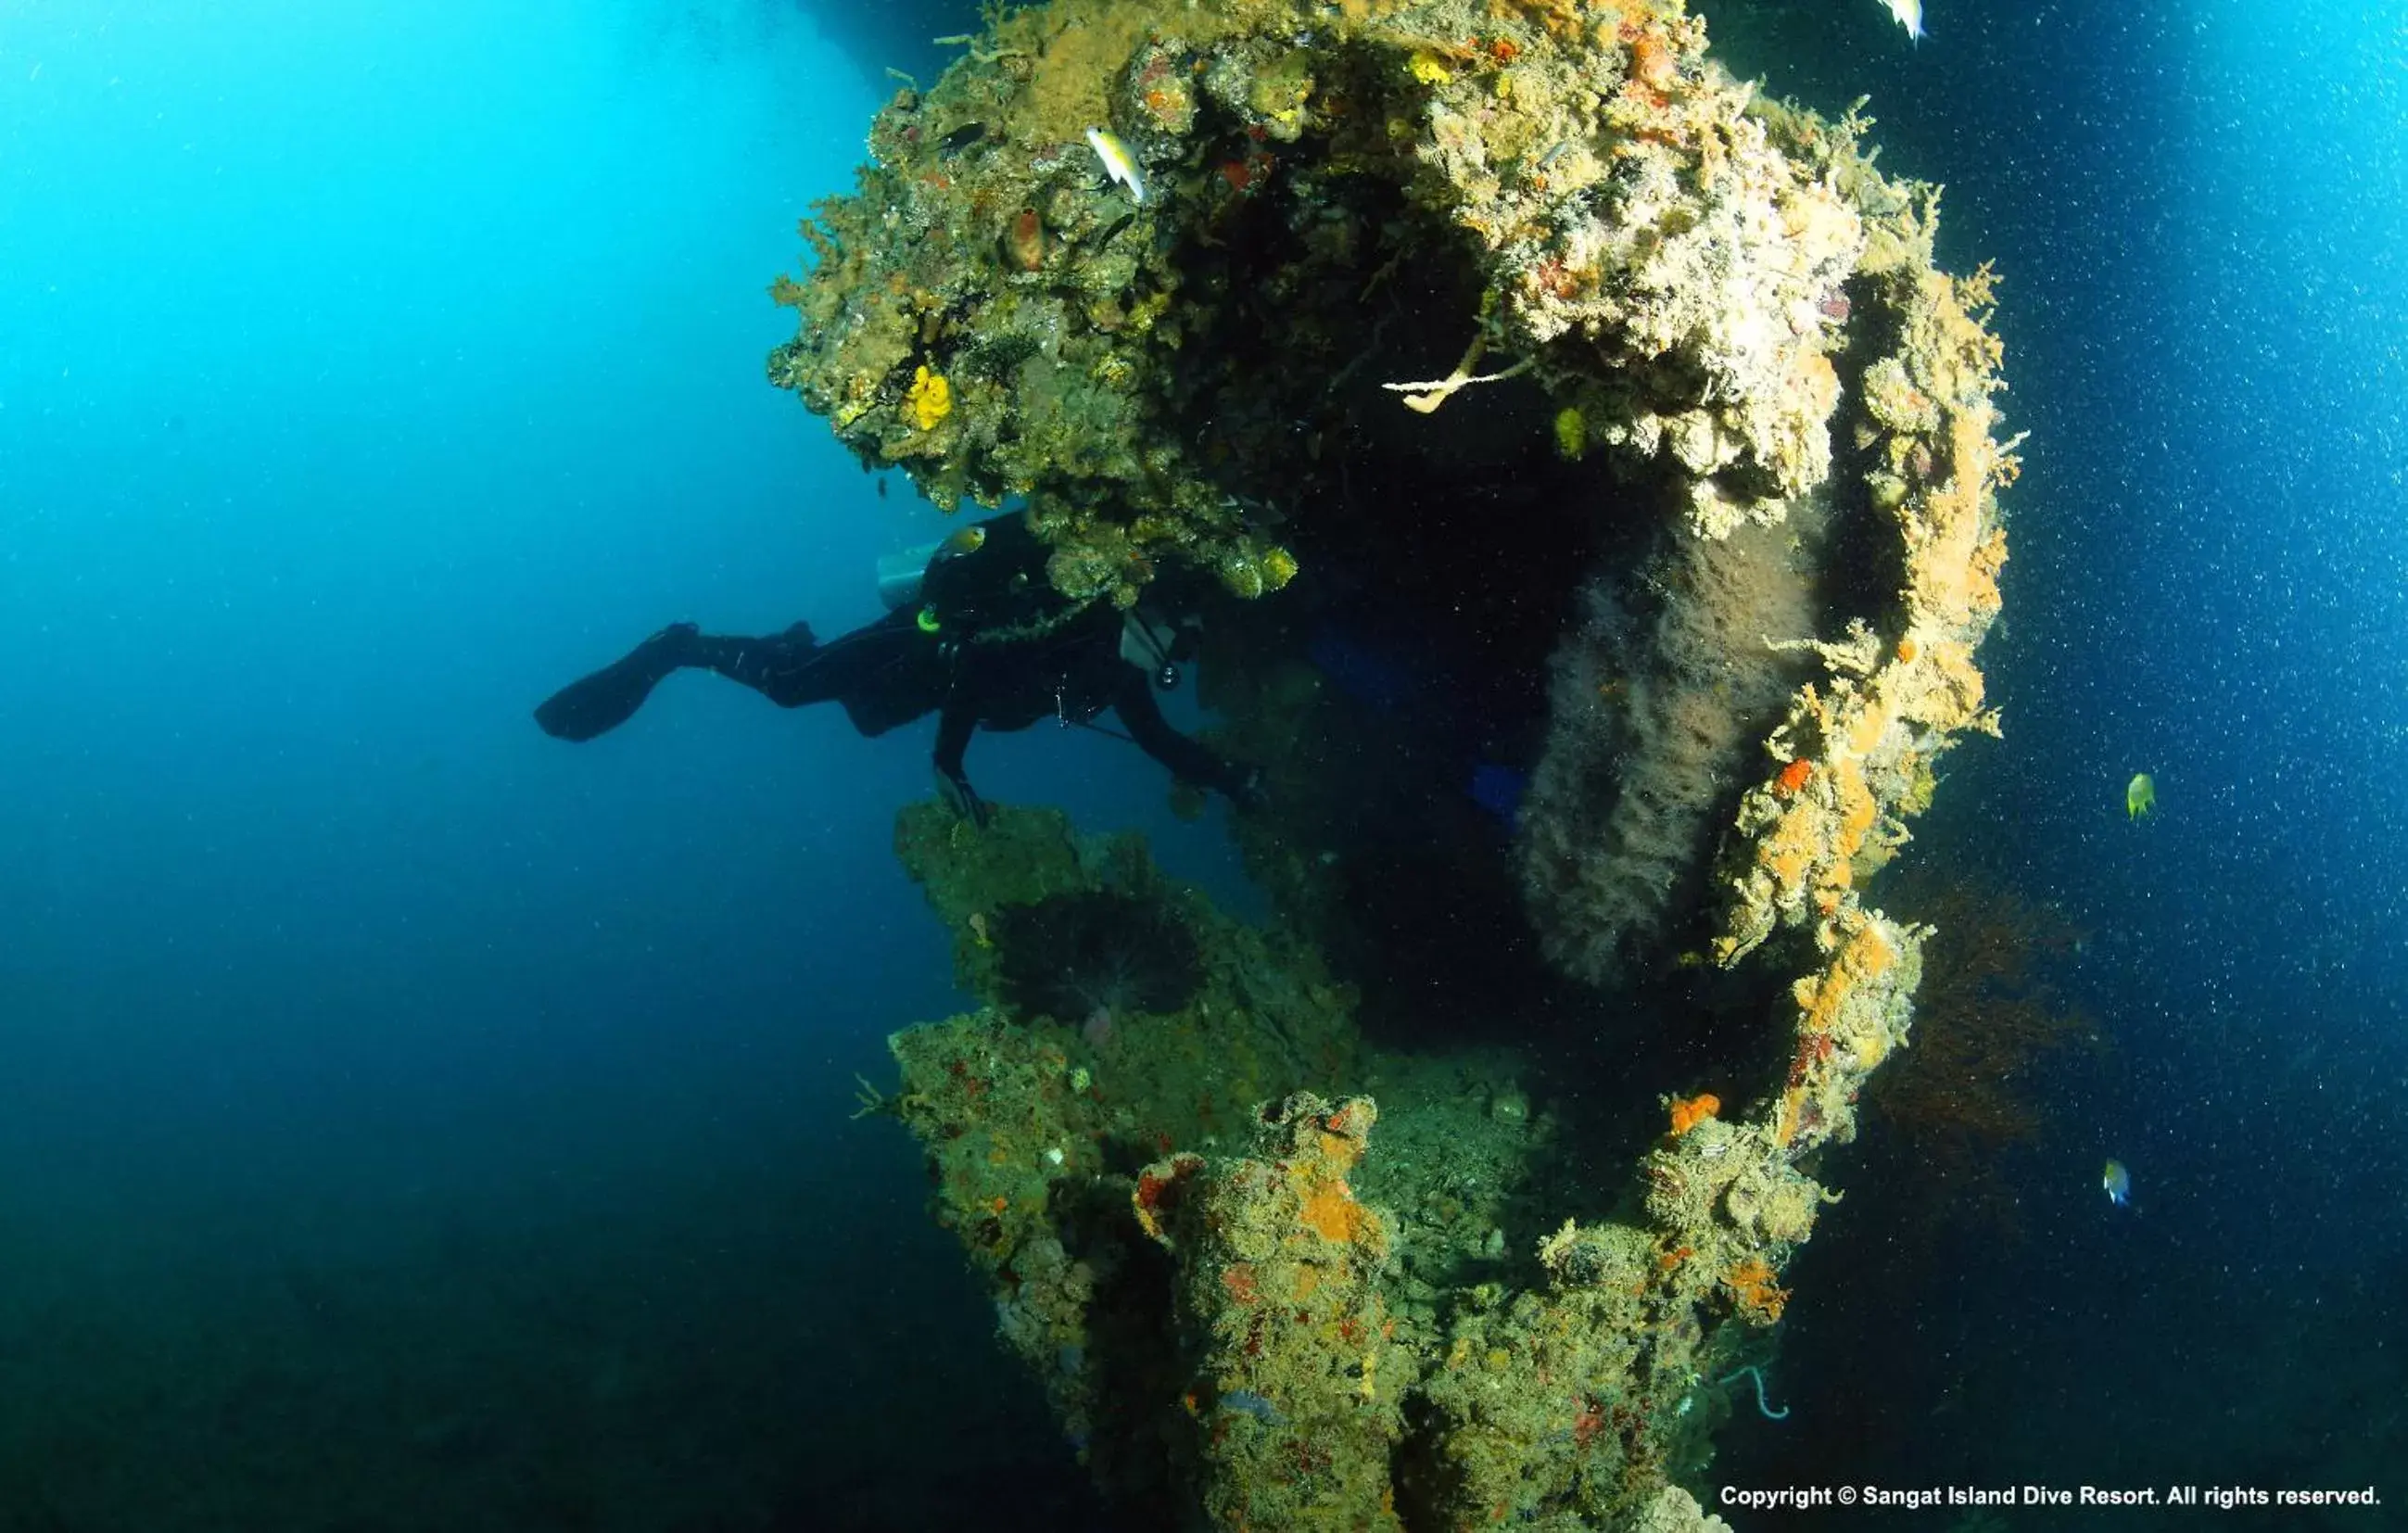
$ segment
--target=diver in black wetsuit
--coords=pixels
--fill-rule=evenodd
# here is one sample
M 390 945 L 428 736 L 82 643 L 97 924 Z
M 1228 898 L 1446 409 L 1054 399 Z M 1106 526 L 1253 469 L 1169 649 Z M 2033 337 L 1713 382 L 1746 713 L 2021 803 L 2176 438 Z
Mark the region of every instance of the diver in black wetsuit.
M 689 623 L 666 627 L 620 660 L 562 690 L 535 709 L 538 725 L 555 738 L 580 742 L 595 738 L 633 717 L 656 684 L 680 668 L 703 667 L 757 691 L 782 708 L 837 700 L 861 735 L 875 736 L 935 711 L 940 718 L 934 756 L 940 790 L 958 811 L 983 825 L 987 810 L 964 774 L 964 754 L 976 729 L 1018 730 L 1049 716 L 1064 726 L 1087 724 L 1108 707 L 1117 713 L 1131 740 L 1181 779 L 1251 807 L 1259 797 L 1258 774 L 1240 770 L 1167 724 L 1152 694 L 1154 684 L 1176 685 L 1177 630 L 1104 601 L 1073 602 L 1054 589 L 1044 569 L 1047 548 L 1014 513 L 978 523 L 945 540 L 927 563 L 917 595 L 881 619 L 822 645 L 804 623 L 764 639 L 707 636 Z

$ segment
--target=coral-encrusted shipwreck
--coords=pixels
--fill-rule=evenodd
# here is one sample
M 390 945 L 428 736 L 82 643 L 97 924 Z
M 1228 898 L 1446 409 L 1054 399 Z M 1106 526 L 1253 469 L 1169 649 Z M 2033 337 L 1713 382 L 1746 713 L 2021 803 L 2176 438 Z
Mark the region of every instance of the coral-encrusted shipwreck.
M 1933 760 L 1968 730 L 1996 731 L 1972 655 L 1997 611 L 2005 542 L 1995 493 L 2016 470 L 1991 399 L 2000 386 L 1987 274 L 1952 279 L 1932 265 L 1936 193 L 1877 173 L 1855 116 L 1836 122 L 1759 97 L 1708 58 L 1703 25 L 1670 3 L 1063 0 L 999 15 L 940 81 L 882 110 L 859 192 L 819 208 L 810 274 L 773 288 L 802 322 L 769 365 L 868 463 L 903 466 L 940 505 L 1026 498 L 1065 594 L 1128 604 L 1172 562 L 1254 598 L 1294 580 L 1349 456 L 1468 451 L 1449 423 L 1509 396 L 1547 460 L 1588 473 L 1615 517 L 1653 514 L 1648 588 L 1793 581 L 1768 633 L 1725 615 L 1684 631 L 1754 680 L 1758 701 L 1702 719 L 1699 689 L 1617 701 L 1618 684 L 1562 661 L 1542 798 L 1569 804 L 1529 876 L 1533 913 L 1564 967 L 1601 979 L 1656 961 L 1680 910 L 1630 909 L 1616 886 L 1676 887 L 1686 866 L 1712 963 L 1780 973 L 1789 1067 L 1728 1119 L 1686 1103 L 1618 1222 L 1554 1221 L 1518 1288 L 1401 1269 L 1458 1234 L 1357 1200 L 1382 1167 L 1344 992 L 1299 943 L 1269 944 L 1192 903 L 1202 983 L 1174 1018 L 1028 1016 L 991 950 L 1004 907 L 1065 896 L 1167 899 L 1135 852 L 1099 853 L 1008 813 L 996 832 L 1056 847 L 997 855 L 964 826 L 912 820 L 904 851 L 958 935 L 963 974 L 989 1009 L 896 1039 L 906 1086 L 889 1106 L 930 1142 L 944 1215 L 996 1279 L 1008 1340 L 1032 1363 L 1109 1495 L 1217 1528 L 1713 1526 L 1687 1495 L 1725 1407 L 1705 1389 L 1782 1311 L 1778 1276 L 1828 1197 L 1807 1157 L 1854 1132 L 1857 1088 L 1907 1036 L 1924 933 L 1867 905 L 1860 892 L 1930 799 Z M 1659 713 L 1723 789 L 1672 808 L 1633 787 L 1646 740 L 1616 738 L 1610 782 L 1565 753 L 1571 704 Z M 1142 178 L 1143 200 L 1102 174 L 1085 130 L 1116 132 Z M 1492 1095 L 1500 1165 L 1541 1139 Z M 1382 1137 L 1410 1134 L 1409 1093 L 1381 1096 Z M 1143 1060 L 1145 1038 L 1181 1038 L 1182 1063 Z M 1401 1208 L 1420 1195 L 1402 1169 L 1381 1191 Z M 1418 429 L 1375 437 L 1373 407 Z

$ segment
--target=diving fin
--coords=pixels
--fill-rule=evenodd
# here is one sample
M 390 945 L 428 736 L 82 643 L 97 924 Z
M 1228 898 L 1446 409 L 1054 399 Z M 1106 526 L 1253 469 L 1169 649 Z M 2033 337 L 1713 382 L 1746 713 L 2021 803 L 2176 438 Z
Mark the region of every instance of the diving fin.
M 656 684 L 688 662 L 699 629 L 693 623 L 676 623 L 656 633 L 620 660 L 566 686 L 535 709 L 535 721 L 548 736 L 575 742 L 590 740 L 624 724 L 640 709 Z

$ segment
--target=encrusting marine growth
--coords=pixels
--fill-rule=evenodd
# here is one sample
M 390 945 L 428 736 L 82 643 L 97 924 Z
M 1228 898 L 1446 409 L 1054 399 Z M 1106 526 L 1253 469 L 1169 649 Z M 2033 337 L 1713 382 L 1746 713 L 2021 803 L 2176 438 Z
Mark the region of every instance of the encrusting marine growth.
M 1933 265 L 1937 192 L 1878 173 L 1856 113 L 1831 122 L 1728 78 L 1677 0 L 1231 0 L 1211 6 L 1062 0 L 995 13 L 952 70 L 879 112 L 859 191 L 818 208 L 809 275 L 772 286 L 801 323 L 769 365 L 869 466 L 901 466 L 940 507 L 1024 497 L 1067 595 L 1131 605 L 1173 565 L 1206 572 L 1235 599 L 1268 597 L 1373 538 L 1440 564 L 1402 486 L 1474 464 L 1534 477 L 1596 536 L 1530 563 L 1562 570 L 1543 729 L 1515 846 L 1529 919 L 1556 967 L 1591 982 L 1630 986 L 1694 962 L 1774 996 L 1782 1067 L 1667 1099 L 1631 1189 L 1565 1187 L 1548 1148 L 1562 1126 L 1484 1062 L 1382 1055 L 1357 1031 L 1357 1000 L 1301 925 L 1257 932 L 1163 880 L 1133 841 L 1082 841 L 1057 814 L 1005 808 L 982 834 L 930 808 L 906 811 L 897 848 L 946 922 L 977 1011 L 896 1036 L 901 1091 L 874 1099 L 928 1146 L 939 1214 L 995 1283 L 1001 1337 L 1030 1366 L 1106 1495 L 1168 1526 L 1389 1528 L 1720 1526 L 1694 1500 L 1718 1425 L 1791 1297 L 1780 1274 L 1828 1200 L 1814 1153 L 1854 1135 L 1859 1088 L 1908 1038 L 1925 930 L 1871 907 L 1863 890 L 1932 797 L 1934 761 L 1968 731 L 1996 732 L 1973 654 L 1999 609 L 2005 539 L 1996 494 L 2017 466 L 2000 433 L 1990 278 Z M 1117 950 L 1090 928 L 1096 912 L 1139 912 L 1149 932 Z M 1101 979 L 1054 984 L 1040 953 L 1069 954 Z

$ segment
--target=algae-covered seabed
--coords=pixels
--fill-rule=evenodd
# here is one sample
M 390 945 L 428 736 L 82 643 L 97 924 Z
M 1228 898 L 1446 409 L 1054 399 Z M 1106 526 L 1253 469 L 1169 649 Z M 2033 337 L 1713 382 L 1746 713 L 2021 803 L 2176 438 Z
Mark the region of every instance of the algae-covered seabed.
M 897 850 L 946 924 L 977 1010 L 896 1035 L 901 1085 L 870 1104 L 910 1127 L 931 1158 L 936 1212 L 994 1286 L 1001 1340 L 1031 1368 L 1104 1495 L 1147 1525 L 1230 1527 L 1717 1526 L 1692 1498 L 1743 1368 L 1769 1359 L 1786 1264 L 1836 1189 L 1861 1086 L 1909 1035 L 1926 930 L 1864 894 L 1932 796 L 1934 759 L 1968 730 L 1996 732 L 1973 654 L 1999 608 L 2000 487 L 2013 480 L 1986 276 L 1935 269 L 1936 190 L 1880 174 L 1860 116 L 1830 121 L 1728 77 L 1680 4 L 1067 1 L 997 12 L 939 81 L 901 91 L 877 118 L 859 187 L 807 222 L 810 268 L 772 287 L 801 322 L 769 366 L 868 464 L 901 466 L 940 506 L 1026 504 L 1065 595 L 1127 606 L 1165 594 L 1207 619 L 1203 678 L 1223 750 L 1265 768 L 1269 803 L 1236 824 L 1275 919 L 1249 928 L 1158 874 L 1136 839 L 1084 838 L 1054 809 L 1007 809 L 982 832 L 931 806 L 903 816 Z M 1403 645 L 1405 692 L 1354 676 L 1331 632 Z M 1481 766 L 1523 782 L 1509 835 L 1463 788 Z M 1539 1015 L 1555 1019 L 1546 1070 L 1510 1044 Z M 1088 129 L 1113 134 L 1137 180 L 1106 176 Z

